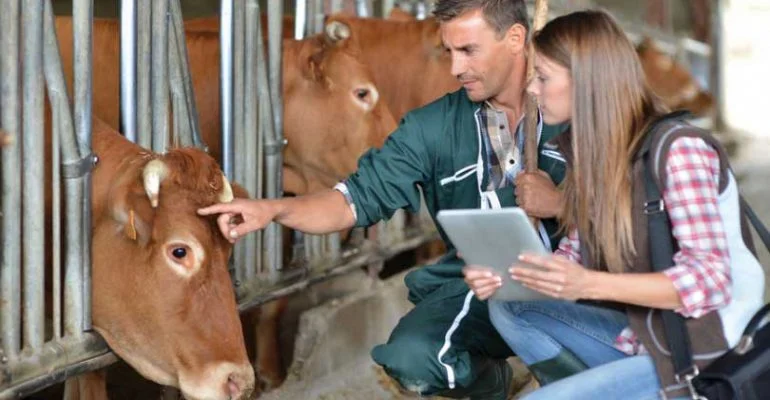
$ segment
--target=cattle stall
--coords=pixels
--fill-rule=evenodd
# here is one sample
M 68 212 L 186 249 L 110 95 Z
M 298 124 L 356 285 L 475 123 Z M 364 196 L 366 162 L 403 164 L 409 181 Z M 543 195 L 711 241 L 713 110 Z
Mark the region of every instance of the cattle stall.
M 117 360 L 100 337 L 91 330 L 90 301 L 90 172 L 96 161 L 90 147 L 91 118 L 92 0 L 73 0 L 74 74 L 73 98 L 69 98 L 56 40 L 51 0 L 0 0 L 0 128 L 17 140 L 2 148 L 2 172 L 0 280 L 0 399 L 19 398 L 83 372 L 101 369 Z M 219 2 L 221 61 L 222 166 L 228 178 L 241 184 L 254 198 L 275 198 L 283 196 L 282 181 L 283 119 L 281 81 L 281 19 L 286 11 L 293 11 L 295 18 L 294 38 L 300 39 L 323 31 L 323 15 L 351 8 L 360 16 L 386 16 L 396 4 L 421 19 L 430 14 L 430 1 L 342 1 L 298 0 L 287 10 L 283 2 L 223 0 Z M 184 37 L 184 22 L 180 0 L 121 0 L 119 16 L 121 21 L 120 116 L 121 132 L 132 141 L 161 153 L 171 146 L 207 147 L 202 140 Z M 343 243 L 339 235 L 295 235 L 290 257 L 283 257 L 286 246 L 279 226 L 273 223 L 266 230 L 242 239 L 233 253 L 231 274 L 241 312 L 334 277 L 365 267 L 374 275 L 380 271 L 385 260 L 437 238 L 435 227 L 426 213 L 409 217 L 402 211 L 371 229 L 355 229 Z M 712 9 L 713 42 L 704 43 L 647 26 L 644 21 L 619 18 L 635 43 L 649 35 L 665 52 L 688 65 L 703 86 L 719 95 L 719 53 L 713 46 L 718 44 L 719 6 Z M 595 4 L 587 0 L 550 0 L 551 17 Z M 51 242 L 46 241 L 43 203 L 46 189 L 52 194 Z M 51 143 L 44 141 L 45 92 L 50 100 L 52 130 Z M 267 12 L 268 38 L 264 41 L 259 14 Z M 707 127 L 719 123 L 719 106 L 714 117 L 697 121 Z M 50 152 L 53 161 L 51 170 L 45 172 L 44 153 Z M 45 189 L 45 173 L 59 183 Z

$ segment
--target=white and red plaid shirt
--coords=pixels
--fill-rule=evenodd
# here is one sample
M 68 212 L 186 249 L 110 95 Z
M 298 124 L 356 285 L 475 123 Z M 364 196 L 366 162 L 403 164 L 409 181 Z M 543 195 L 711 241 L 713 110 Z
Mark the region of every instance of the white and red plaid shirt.
M 666 163 L 667 180 L 662 195 L 672 226 L 672 233 L 679 245 L 679 251 L 673 256 L 674 266 L 662 272 L 670 278 L 678 293 L 683 306 L 675 311 L 686 317 L 697 318 L 709 312 L 726 306 L 730 301 L 732 288 L 727 240 L 718 205 L 720 166 L 718 152 L 700 138 L 681 137 L 672 142 Z M 646 352 L 631 328 L 627 326 L 616 339 L 615 348 L 632 355 Z M 578 231 L 573 230 L 567 237 L 563 238 L 555 253 L 566 257 L 575 262 L 580 262 Z

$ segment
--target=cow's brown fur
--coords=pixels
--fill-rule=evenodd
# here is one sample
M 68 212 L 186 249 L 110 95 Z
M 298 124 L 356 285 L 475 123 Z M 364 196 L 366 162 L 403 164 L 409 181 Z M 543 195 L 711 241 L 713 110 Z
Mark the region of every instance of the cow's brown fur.
M 636 49 L 649 85 L 656 94 L 661 97 L 668 107 L 672 109 L 686 109 L 697 115 L 708 115 L 712 110 L 714 103 L 712 95 L 701 88 L 690 72 L 677 62 L 669 55 L 657 48 L 651 39 L 645 38 Z
M 198 398 L 197 388 L 190 388 L 190 382 L 204 382 L 212 376 L 210 368 L 225 362 L 233 364 L 231 377 L 243 392 L 240 398 L 248 396 L 254 388 L 254 374 L 247 358 L 232 285 L 227 267 L 232 246 L 219 233 L 215 219 L 197 216 L 196 209 L 219 202 L 224 185 L 223 175 L 214 159 L 198 149 L 172 150 L 162 155 L 149 152 L 130 142 L 101 121 L 94 119 L 92 149 L 99 160 L 92 174 L 92 320 L 94 329 L 104 337 L 111 349 L 144 376 L 161 384 L 180 387 L 188 398 Z M 169 267 L 170 253 L 174 248 L 187 246 L 191 239 L 198 242 L 204 253 L 198 272 L 185 278 Z M 67 398 L 102 399 L 106 394 L 102 371 L 78 377 L 67 384 Z M 142 173 L 150 160 L 161 160 L 169 173 L 160 185 L 158 206 L 153 208 L 146 193 Z M 221 398 L 229 398 L 226 374 L 220 381 L 205 384 Z M 246 193 L 234 184 L 233 191 L 242 198 Z M 188 260 L 194 256 L 192 246 L 187 248 Z M 51 207 L 51 197 L 46 195 L 48 212 Z M 51 159 L 49 155 L 46 160 L 49 171 Z
M 334 21 L 343 23 L 351 28 L 351 37 L 359 47 L 364 61 L 371 66 L 374 79 L 395 118 L 400 119 L 406 112 L 429 103 L 447 93 L 459 89 L 459 83 L 450 73 L 451 61 L 442 44 L 438 22 L 432 18 L 411 21 L 402 17 L 392 20 L 361 18 L 343 15 L 332 15 L 325 20 L 327 25 Z

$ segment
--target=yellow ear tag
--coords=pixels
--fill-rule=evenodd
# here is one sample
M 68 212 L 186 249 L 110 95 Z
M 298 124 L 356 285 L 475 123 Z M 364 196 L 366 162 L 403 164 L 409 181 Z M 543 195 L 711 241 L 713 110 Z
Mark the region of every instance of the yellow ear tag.
M 134 210 L 130 210 L 129 215 L 129 219 L 128 223 L 126 227 L 126 235 L 132 240 L 136 241 L 137 239 L 137 232 L 135 226 L 135 215 Z

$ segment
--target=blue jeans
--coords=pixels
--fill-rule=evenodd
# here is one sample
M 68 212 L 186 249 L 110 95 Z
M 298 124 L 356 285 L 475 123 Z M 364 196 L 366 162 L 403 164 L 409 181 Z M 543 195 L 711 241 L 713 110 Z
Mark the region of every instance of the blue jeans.
M 563 350 L 568 349 L 591 369 L 548 385 L 528 395 L 525 399 L 629 399 L 657 399 L 660 386 L 652 359 L 648 356 L 630 356 L 614 348 L 615 339 L 628 324 L 628 320 L 624 312 L 596 306 L 555 300 L 551 301 L 512 302 L 489 301 L 490 319 L 502 337 L 525 364 L 530 365 L 556 357 Z

